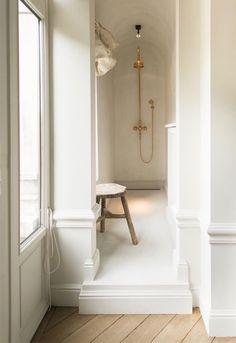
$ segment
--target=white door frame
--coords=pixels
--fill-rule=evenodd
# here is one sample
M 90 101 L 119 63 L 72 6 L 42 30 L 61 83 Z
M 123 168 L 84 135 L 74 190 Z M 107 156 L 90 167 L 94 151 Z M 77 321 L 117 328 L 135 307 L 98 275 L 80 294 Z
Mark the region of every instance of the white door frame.
M 42 99 L 43 97 L 42 110 L 42 163 L 43 167 L 42 172 L 42 208 L 43 206 L 42 220 L 43 226 L 39 229 L 20 247 L 19 228 L 19 105 L 18 96 L 19 92 L 18 79 L 18 0 L 9 0 L 9 45 L 10 57 L 9 61 L 10 85 L 10 191 L 10 230 L 11 234 L 10 245 L 11 256 L 10 267 L 10 290 L 11 294 L 10 317 L 10 341 L 29 341 L 37 328 L 48 307 L 48 299 L 47 276 L 45 276 L 43 259 L 47 251 L 46 237 L 47 233 L 47 219 L 46 210 L 49 205 L 49 104 L 48 93 L 49 93 L 48 80 L 48 68 L 47 9 L 47 0 L 38 1 L 30 0 L 24 0 L 39 16 L 42 21 L 41 43 L 43 54 L 41 54 L 42 65 L 42 82 L 43 88 Z M 37 286 L 30 286 L 34 279 L 38 281 Z M 26 318 L 30 315 L 30 321 Z M 28 286 L 27 290 L 23 289 Z M 33 271 L 34 275 L 30 275 Z

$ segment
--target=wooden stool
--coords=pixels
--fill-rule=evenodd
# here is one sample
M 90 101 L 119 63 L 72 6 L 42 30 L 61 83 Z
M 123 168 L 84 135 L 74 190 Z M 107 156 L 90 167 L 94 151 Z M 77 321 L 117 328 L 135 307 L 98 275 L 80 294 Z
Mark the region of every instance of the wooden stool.
M 130 214 L 127 201 L 125 196 L 126 190 L 126 188 L 127 187 L 112 183 L 107 183 L 109 184 L 98 184 L 96 187 L 96 200 L 99 204 L 101 199 L 101 215 L 98 219 L 97 222 L 101 222 L 100 231 L 103 232 L 105 231 L 105 219 L 107 218 L 120 219 L 125 218 L 127 222 L 132 241 L 133 244 L 137 246 L 138 242 Z M 122 205 L 124 210 L 124 214 L 114 214 L 107 210 L 106 207 L 106 199 L 111 198 L 119 198 L 117 197 L 121 198 Z

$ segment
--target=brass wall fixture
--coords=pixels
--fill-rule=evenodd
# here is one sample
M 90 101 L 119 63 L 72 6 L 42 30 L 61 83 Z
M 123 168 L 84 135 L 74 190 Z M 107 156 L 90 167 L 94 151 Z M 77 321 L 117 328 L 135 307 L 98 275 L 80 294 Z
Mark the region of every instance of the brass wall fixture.
M 154 146 L 154 110 L 155 108 L 153 99 L 150 99 L 149 102 L 151 110 L 152 121 L 151 124 L 151 138 L 152 142 L 151 149 L 151 154 L 149 158 L 150 159 L 145 159 L 143 155 L 142 146 L 142 136 L 143 132 L 148 130 L 147 126 L 143 125 L 142 118 L 142 104 L 141 83 L 141 69 L 144 68 L 144 64 L 141 59 L 140 47 L 138 45 L 137 52 L 137 59 L 134 64 L 133 66 L 138 72 L 138 104 L 139 118 L 138 125 L 133 127 L 133 130 L 138 132 L 139 136 L 139 147 L 140 157 L 143 162 L 147 164 L 151 162 L 153 158 Z M 136 37 L 139 38 L 141 37 L 140 33 L 141 27 L 141 25 L 136 25 L 135 27 L 138 34 Z

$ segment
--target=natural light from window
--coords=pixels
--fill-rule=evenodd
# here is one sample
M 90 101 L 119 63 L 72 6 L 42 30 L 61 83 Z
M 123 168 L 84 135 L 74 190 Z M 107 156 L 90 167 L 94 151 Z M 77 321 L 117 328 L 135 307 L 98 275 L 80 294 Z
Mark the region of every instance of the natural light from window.
M 19 108 L 20 162 L 20 241 L 22 242 L 41 226 L 40 214 L 41 204 L 41 151 L 41 119 L 40 121 L 41 113 L 40 78 L 40 19 L 21 1 L 19 1 L 19 93 Z

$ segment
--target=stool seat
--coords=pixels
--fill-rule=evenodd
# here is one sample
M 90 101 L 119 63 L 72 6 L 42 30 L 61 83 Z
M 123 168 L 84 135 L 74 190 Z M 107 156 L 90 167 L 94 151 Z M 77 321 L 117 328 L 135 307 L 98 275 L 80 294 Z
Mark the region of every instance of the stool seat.
M 102 196 L 109 197 L 118 197 L 124 193 L 125 191 L 126 193 L 126 187 L 115 183 L 107 183 L 103 184 L 100 184 L 96 185 L 96 195 L 100 197 L 104 197 Z
M 126 191 L 126 187 L 118 184 L 112 183 L 107 183 L 105 184 L 98 184 L 96 187 L 96 193 L 97 203 L 101 203 L 101 215 L 96 222 L 101 222 L 101 226 L 100 231 L 105 233 L 105 220 L 109 218 L 118 219 L 126 219 L 128 227 L 130 232 L 132 243 L 137 246 L 138 242 L 133 225 L 131 218 L 126 197 L 125 198 Z M 106 198 L 120 198 L 124 210 L 124 214 L 114 214 L 107 210 L 106 205 Z

